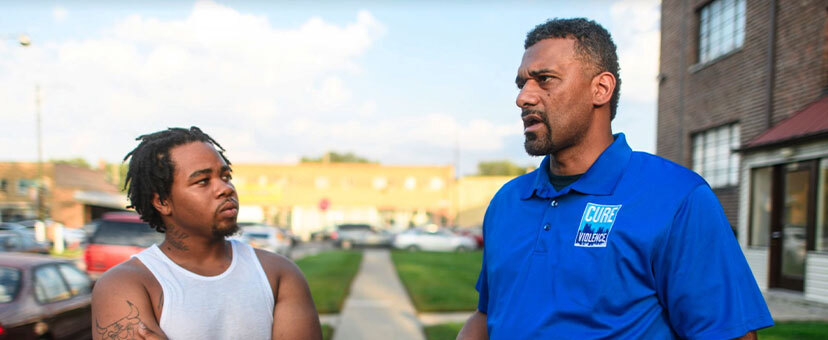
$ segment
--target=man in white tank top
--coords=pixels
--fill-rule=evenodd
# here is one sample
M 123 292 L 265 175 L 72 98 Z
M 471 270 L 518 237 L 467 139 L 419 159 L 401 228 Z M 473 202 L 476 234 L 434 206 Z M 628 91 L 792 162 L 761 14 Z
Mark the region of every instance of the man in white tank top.
M 93 339 L 321 339 L 320 324 L 306 280 L 300 270 L 289 260 L 277 254 L 252 248 L 248 245 L 224 239 L 237 231 L 238 197 L 231 180 L 231 169 L 220 145 L 195 126 L 189 129 L 173 128 L 138 137 L 140 143 L 124 160 L 131 158 L 127 175 L 128 193 L 132 206 L 150 226 L 165 234 L 164 242 L 147 249 L 108 271 L 98 280 L 94 288 L 92 302 Z

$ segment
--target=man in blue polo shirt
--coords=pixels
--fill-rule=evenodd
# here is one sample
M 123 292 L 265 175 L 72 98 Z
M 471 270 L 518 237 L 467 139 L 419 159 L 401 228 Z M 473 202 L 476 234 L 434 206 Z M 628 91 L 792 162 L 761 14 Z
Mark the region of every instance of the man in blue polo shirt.
M 660 157 L 630 150 L 623 134 L 612 134 L 610 123 L 616 112 L 620 82 L 616 48 L 608 32 L 595 22 L 584 19 L 554 19 L 536 27 L 526 37 L 525 52 L 515 80 L 520 91 L 516 103 L 522 110 L 526 150 L 530 155 L 545 156 L 539 168 L 504 185 L 490 203 L 484 222 L 485 251 L 477 288 L 479 295 L 478 308 L 459 334 L 457 339 L 674 339 L 755 339 L 755 330 L 773 325 L 773 320 L 718 201 L 705 181 L 692 171 Z

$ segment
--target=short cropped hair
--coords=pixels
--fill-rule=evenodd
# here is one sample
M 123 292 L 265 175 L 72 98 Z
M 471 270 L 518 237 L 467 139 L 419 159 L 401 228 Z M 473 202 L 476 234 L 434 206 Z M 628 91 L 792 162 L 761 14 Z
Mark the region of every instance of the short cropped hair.
M 127 191 L 127 196 L 132 204 L 126 208 L 134 208 L 139 214 L 142 219 L 158 232 L 164 233 L 166 229 L 160 214 L 152 204 L 154 194 L 158 194 L 162 201 L 169 197 L 172 185 L 175 165 L 170 158 L 169 150 L 176 146 L 187 144 L 193 142 L 204 142 L 215 146 L 223 159 L 229 166 L 230 162 L 224 155 L 224 150 L 216 141 L 193 125 L 190 129 L 178 128 L 172 128 L 140 136 L 135 139 L 141 142 L 137 147 L 126 155 L 124 161 L 130 159 L 124 187 Z
M 610 114 L 611 120 L 615 118 L 620 92 L 621 81 L 619 73 L 620 69 L 615 45 L 609 32 L 597 22 L 583 18 L 575 18 L 567 19 L 553 18 L 537 26 L 527 34 L 524 46 L 526 50 L 541 40 L 553 38 L 571 38 L 575 40 L 575 48 L 582 60 L 593 65 L 596 73 L 609 72 L 616 78 L 616 84 L 610 100 Z

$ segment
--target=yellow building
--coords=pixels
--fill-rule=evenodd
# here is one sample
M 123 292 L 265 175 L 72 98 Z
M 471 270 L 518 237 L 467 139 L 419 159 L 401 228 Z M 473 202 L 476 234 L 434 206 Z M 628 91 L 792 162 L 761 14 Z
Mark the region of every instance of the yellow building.
M 294 233 L 306 238 L 313 232 L 330 228 L 343 223 L 367 223 L 379 228 L 404 229 L 410 226 L 431 223 L 446 225 L 474 226 L 482 223 L 483 213 L 493 194 L 512 177 L 468 177 L 455 181 L 453 166 L 403 166 L 357 163 L 300 163 L 296 164 L 233 164 L 235 185 L 239 195 L 241 207 L 239 221 L 267 222 L 291 227 Z
M 456 186 L 458 200 L 457 202 L 458 212 L 457 210 L 456 224 L 460 226 L 468 227 L 481 226 L 485 213 L 490 201 L 496 192 L 505 184 L 515 177 L 507 176 L 466 176 L 459 179 Z

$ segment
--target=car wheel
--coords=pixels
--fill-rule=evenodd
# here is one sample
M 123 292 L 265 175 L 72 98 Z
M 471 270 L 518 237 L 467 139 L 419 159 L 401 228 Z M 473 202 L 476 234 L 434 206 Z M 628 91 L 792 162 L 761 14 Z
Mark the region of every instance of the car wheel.
M 415 245 L 411 245 L 405 248 L 408 251 L 413 252 L 418 251 L 421 249 L 417 246 Z
M 343 240 L 341 243 L 341 248 L 346 249 L 351 249 L 353 246 L 352 242 L 349 240 Z
M 455 249 L 457 253 L 458 252 L 464 252 L 469 251 L 467 250 L 469 249 L 464 246 L 459 246 Z

